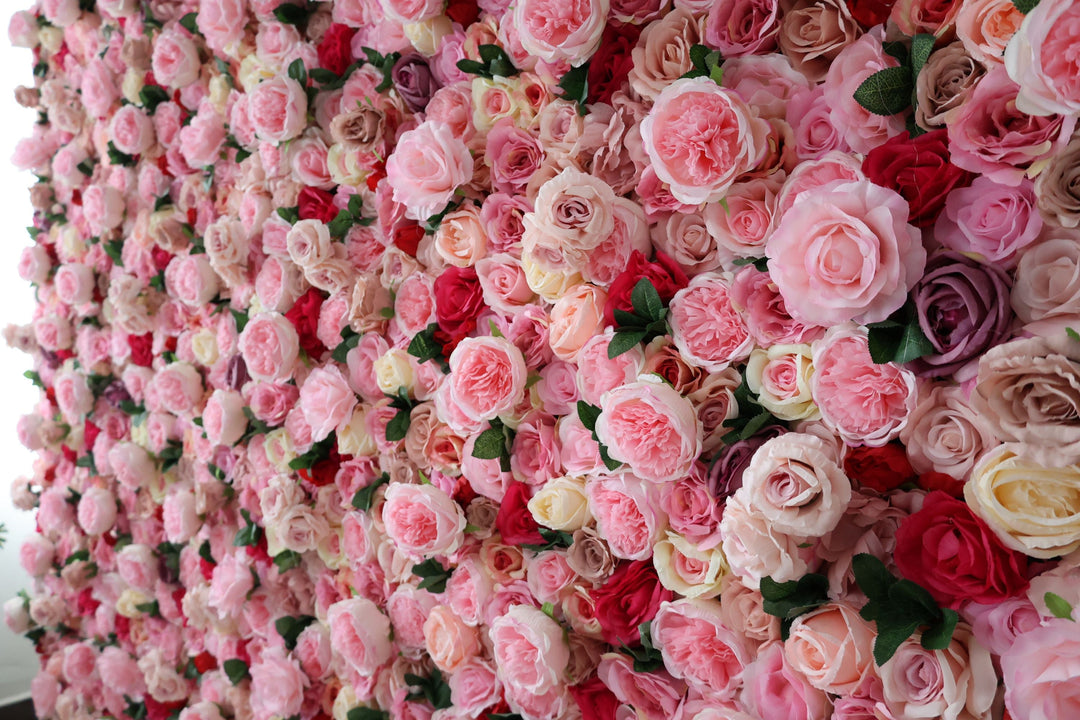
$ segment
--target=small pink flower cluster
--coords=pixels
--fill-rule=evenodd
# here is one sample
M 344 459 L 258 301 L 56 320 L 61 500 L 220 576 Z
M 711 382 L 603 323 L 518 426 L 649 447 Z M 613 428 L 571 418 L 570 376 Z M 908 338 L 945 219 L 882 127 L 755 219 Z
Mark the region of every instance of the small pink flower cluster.
M 10 20 L 10 42 L 33 51 L 35 83 L 15 95 L 42 118 L 13 160 L 34 173 L 32 238 L 18 271 L 38 292 L 33 324 L 5 331 L 8 342 L 32 354 L 41 401 L 19 424 L 20 441 L 37 453 L 33 476 L 15 482 L 14 504 L 36 512 L 38 531 L 19 551 L 34 588 L 4 604 L 8 627 L 34 641 L 42 663 L 31 692 L 41 720 L 348 720 L 411 719 L 886 720 L 1080 717 L 1080 472 L 1080 4 L 1075 0 L 792 0 L 38 0 Z

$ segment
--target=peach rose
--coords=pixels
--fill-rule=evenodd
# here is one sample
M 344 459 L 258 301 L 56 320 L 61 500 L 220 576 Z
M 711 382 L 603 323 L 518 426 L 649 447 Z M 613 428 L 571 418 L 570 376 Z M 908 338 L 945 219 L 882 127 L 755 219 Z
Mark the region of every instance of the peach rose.
M 875 635 L 873 628 L 859 616 L 858 611 L 848 604 L 830 603 L 797 618 L 791 627 L 790 634 L 784 645 L 786 659 L 793 669 L 803 674 L 814 687 L 835 695 L 849 695 L 857 691 L 867 678 L 877 675 L 872 652 Z
M 480 645 L 477 629 L 467 626 L 447 605 L 438 605 L 431 610 L 423 624 L 423 633 L 427 650 L 436 666 L 446 673 L 454 673 L 480 653 Z
M 549 343 L 557 358 L 573 362 L 584 343 L 598 333 L 603 324 L 603 309 L 608 295 L 604 290 L 593 285 L 584 283 L 577 285 L 557 300 L 550 313 Z

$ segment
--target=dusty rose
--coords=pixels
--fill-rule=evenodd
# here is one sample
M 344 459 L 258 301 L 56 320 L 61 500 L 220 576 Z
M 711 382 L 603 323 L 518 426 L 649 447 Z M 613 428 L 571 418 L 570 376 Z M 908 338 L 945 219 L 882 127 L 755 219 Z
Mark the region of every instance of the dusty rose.
M 917 472 L 940 472 L 959 479 L 966 478 L 978 458 L 995 444 L 995 438 L 988 419 L 974 411 L 960 387 L 938 385 L 922 396 L 909 417 L 909 421 L 899 436 L 906 447 L 909 460 Z
M 1057 0 L 1031 10 L 1025 16 L 1016 34 L 1006 47 L 1005 62 L 1009 75 L 1020 87 L 1016 102 L 1018 110 L 1034 115 L 1075 115 L 1080 109 L 1080 85 L 1077 80 L 1080 70 L 1073 48 L 1080 37 L 1080 12 L 1073 3 Z
M 406 552 L 422 556 L 451 554 L 461 545 L 466 521 L 461 508 L 443 491 L 432 485 L 411 485 L 395 483 L 387 488 L 382 512 L 387 534 Z
M 1016 270 L 1016 281 L 1012 288 L 1011 304 L 1018 317 L 1026 323 L 1028 331 L 1045 336 L 1064 331 L 1063 327 L 1080 322 L 1080 290 L 1078 274 L 1080 270 L 1080 244 L 1074 239 L 1059 232 L 1048 237 L 1024 253 Z
M 896 717 L 933 717 L 951 720 L 986 717 L 995 695 L 997 680 L 991 661 L 989 651 L 972 636 L 968 628 L 961 626 L 954 633 L 950 644 L 945 650 L 925 650 L 915 638 L 905 641 L 890 660 L 880 667 L 885 705 Z
M 591 55 L 598 45 L 605 26 L 609 9 L 609 0 L 574 0 L 568 4 L 555 4 L 555 0 L 519 0 L 514 6 L 513 19 L 523 50 L 550 63 L 565 61 L 578 66 Z
M 1038 175 L 1035 185 L 1035 192 L 1038 199 L 1038 207 L 1045 218 L 1050 222 L 1065 228 L 1076 228 L 1080 223 L 1080 174 L 1077 168 L 1080 164 L 1080 140 L 1074 137 L 1064 149 L 1053 157 L 1050 162 Z
M 985 73 L 984 66 L 972 58 L 961 42 L 954 42 L 933 52 L 916 79 L 916 92 L 917 96 L 916 119 L 923 128 L 945 126 L 947 112 L 961 106 L 976 83 Z
M 643 376 L 638 381 L 625 384 L 604 394 L 600 402 L 602 412 L 596 424 L 596 432 L 600 441 L 606 445 L 612 458 L 628 463 L 636 474 L 645 479 L 660 482 L 674 480 L 686 474 L 701 450 L 701 430 L 691 403 L 669 386 L 653 376 Z
M 722 0 L 711 5 L 706 26 L 705 38 L 709 45 L 718 49 L 725 58 L 759 54 L 763 54 L 775 48 L 779 25 L 779 3 L 774 0 Z
M 732 363 L 747 357 L 752 346 L 752 340 L 741 315 L 735 308 L 730 297 L 730 285 L 719 273 L 704 273 L 693 278 L 688 286 L 678 291 L 670 302 L 669 319 L 672 329 L 672 340 L 685 360 L 710 372 L 720 372 Z
M 393 154 L 386 160 L 387 182 L 392 189 L 394 201 L 404 205 L 409 217 L 423 221 L 442 210 L 451 199 L 455 189 L 471 180 L 473 173 L 473 159 L 464 143 L 446 124 L 430 121 L 402 134 Z
M 780 223 L 766 245 L 770 273 L 794 318 L 815 324 L 832 325 L 849 320 L 870 323 L 884 320 L 904 303 L 908 291 L 921 275 L 927 259 L 918 230 L 907 223 L 908 204 L 895 192 L 866 181 L 848 183 L 838 182 L 799 194 L 791 208 L 781 216 Z
M 740 175 L 753 169 L 765 153 L 768 127 L 736 94 L 718 86 L 708 78 L 678 79 L 659 94 L 653 107 L 641 124 L 641 134 L 650 162 L 658 177 L 670 186 L 671 194 L 679 201 L 690 205 L 719 200 Z
M 780 48 L 796 68 L 812 80 L 817 81 L 824 79 L 831 61 L 849 44 L 855 40 L 862 31 L 851 15 L 846 3 L 833 0 L 822 2 L 811 2 L 807 0 L 800 0 L 791 9 L 784 13 L 777 38 Z
M 450 396 L 456 404 L 471 420 L 478 421 L 491 419 L 512 409 L 518 402 L 524 389 L 527 372 L 523 356 L 518 348 L 504 338 L 494 337 L 481 337 L 463 339 L 450 356 Z
M 553 269 L 584 269 L 589 259 L 589 254 L 611 235 L 614 229 L 614 191 L 602 180 L 570 167 L 541 185 L 534 202 L 534 210 L 523 216 L 522 247 L 544 266 Z
M 631 87 L 643 97 L 653 100 L 669 85 L 693 67 L 689 52 L 691 47 L 703 41 L 705 18 L 696 19 L 691 11 L 677 7 L 646 27 L 631 54 L 633 62 L 628 77 Z

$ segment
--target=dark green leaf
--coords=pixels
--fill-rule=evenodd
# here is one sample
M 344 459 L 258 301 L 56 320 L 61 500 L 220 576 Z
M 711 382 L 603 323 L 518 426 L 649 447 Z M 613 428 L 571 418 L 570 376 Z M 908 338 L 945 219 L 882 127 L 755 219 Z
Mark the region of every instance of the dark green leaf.
M 300 566 L 302 563 L 302 554 L 298 552 L 290 550 L 285 550 L 274 556 L 273 561 L 279 572 L 283 573 Z
M 663 302 L 651 281 L 646 277 L 642 277 L 635 285 L 631 294 L 632 305 L 635 313 L 640 317 L 650 320 L 664 319 L 660 312 L 664 309 Z
M 909 52 L 908 47 L 903 41 L 887 41 L 882 44 L 883 51 L 888 55 L 896 59 L 900 66 L 909 66 Z
M 917 77 L 920 71 L 925 64 L 933 50 L 936 40 L 935 36 L 931 34 L 917 34 L 912 38 L 911 55 L 911 75 L 913 79 Z
M 361 336 L 353 331 L 349 336 L 344 339 L 334 350 L 330 357 L 336 362 L 343 364 L 347 363 L 347 357 L 349 352 L 358 345 Z M 351 328 L 346 327 L 351 333 Z
M 706 57 L 710 54 L 710 50 L 706 45 L 696 44 L 689 49 L 689 56 L 692 63 L 695 68 L 701 70 L 707 70 L 706 63 Z
M 421 582 L 417 586 L 421 589 L 426 589 L 433 593 L 442 593 L 445 589 L 447 580 L 451 577 L 451 572 L 445 568 L 436 560 L 433 558 L 412 566 L 412 573 L 421 578 Z
M 384 472 L 370 484 L 358 490 L 354 495 L 351 501 L 351 505 L 355 508 L 362 511 L 366 511 L 370 509 L 372 505 L 375 493 L 379 487 L 389 482 L 389 475 Z
M 224 661 L 223 668 L 230 681 L 234 686 L 239 684 L 244 679 L 250 677 L 247 664 L 243 661 L 236 658 Z
M 127 704 L 124 714 L 133 720 L 144 720 L 147 715 L 146 703 L 142 701 L 137 701 L 124 694 L 124 699 Z
M 309 469 L 313 467 L 319 462 L 327 458 L 336 444 L 336 433 L 332 430 L 329 435 L 321 441 L 314 443 L 308 451 L 290 461 L 289 468 L 294 470 Z
M 108 144 L 107 154 L 112 165 L 133 166 L 137 163 L 134 156 L 123 153 L 117 149 L 111 141 Z
M 618 327 L 622 329 L 627 329 L 637 327 L 644 327 L 648 322 L 644 319 L 639 317 L 635 314 L 618 308 L 613 309 L 613 316 Z
M 340 78 L 333 72 L 324 68 L 313 68 L 308 73 L 311 78 L 322 85 L 325 85 L 336 81 Z
M 122 252 L 123 240 L 114 240 L 102 244 L 102 247 L 114 264 L 123 267 L 122 256 Z
M 501 457 L 506 451 L 506 439 L 501 425 L 498 427 L 491 427 L 481 433 L 476 439 L 472 453 L 472 456 L 480 459 L 496 459 Z
M 353 224 L 353 218 L 350 212 L 345 209 L 341 209 L 334 219 L 327 226 L 329 233 L 336 238 L 342 238 L 346 235 Z
M 609 343 L 607 351 L 610 360 L 632 349 L 640 344 L 646 337 L 649 333 L 644 329 L 637 330 L 617 331 Z
M 84 160 L 77 165 L 77 169 L 83 174 L 87 176 L 92 176 L 93 172 L 93 163 L 88 159 Z
M 1013 0 L 1014 5 L 1022 14 L 1027 15 L 1039 4 L 1039 0 Z
M 925 588 L 907 579 L 901 579 L 889 587 L 888 598 L 890 605 L 896 608 L 906 617 L 918 618 L 925 624 L 930 624 L 941 618 L 941 610 L 932 596 Z
M 424 330 L 419 333 L 411 340 L 407 350 L 407 353 L 417 358 L 419 362 L 425 362 L 442 356 L 442 345 L 434 339 L 434 334 L 438 329 L 437 324 L 431 324 Z
M 733 261 L 733 264 L 737 266 L 752 265 L 760 272 L 768 272 L 768 257 L 762 257 L 760 258 L 738 258 Z
M 306 21 L 309 13 L 306 8 L 298 5 L 283 3 L 274 10 L 274 15 L 277 20 L 285 24 L 300 25 Z
M 300 220 L 299 211 L 297 206 L 291 207 L 283 207 L 277 209 L 277 214 L 283 219 L 291 224 L 295 224 Z
M 390 714 L 386 711 L 373 708 L 363 707 L 357 707 L 348 711 L 346 715 L 346 720 L 390 720 Z
M 891 67 L 879 71 L 868 77 L 854 93 L 854 99 L 866 110 L 876 115 L 891 116 L 903 111 L 911 105 L 911 94 L 914 87 L 910 71 L 905 67 Z
M 152 617 L 160 617 L 159 605 L 157 599 L 150 602 L 138 604 L 135 605 L 135 609 L 142 613 L 146 614 Z
M 275 621 L 275 628 L 283 640 L 288 650 L 294 650 L 299 636 L 304 629 L 315 622 L 316 618 L 308 615 L 303 616 L 295 617 L 286 616 L 279 618 Z
M 763 610 L 770 615 L 791 620 L 806 612 L 828 602 L 828 579 L 823 575 L 812 573 L 804 576 L 797 581 L 791 581 L 780 583 L 773 581 L 771 577 L 762 578 L 760 585 L 763 601 Z
M 577 103 L 579 115 L 587 114 L 587 106 L 589 90 L 588 77 L 589 63 L 587 62 L 579 66 L 571 68 L 560 80 L 558 86 L 563 90 L 562 99 Z
M 601 413 L 601 408 L 590 404 L 584 401 L 579 400 L 576 405 L 577 413 L 580 420 L 585 428 L 595 434 L 595 424 Z
M 199 549 L 199 557 L 211 564 L 217 564 L 213 556 L 210 544 L 208 540 L 204 540 Z
M 64 563 L 64 568 L 76 562 L 85 562 L 89 561 L 89 550 L 83 549 L 68 555 Z
M 601 443 L 598 443 L 599 447 L 599 453 L 606 468 L 611 471 L 615 470 L 622 466 L 623 463 L 610 457 L 607 447 Z
M 302 59 L 298 58 L 289 65 L 287 71 L 288 77 L 299 83 L 302 87 L 306 87 L 307 83 L 307 73 L 306 68 Z
M 257 544 L 261 535 L 261 530 L 257 524 L 253 522 L 247 510 L 241 510 L 241 515 L 245 522 L 245 526 L 239 529 L 232 544 L 237 547 L 252 546 Z
M 959 617 L 956 611 L 948 608 L 942 610 L 943 615 L 942 619 L 931 625 L 929 629 L 923 632 L 921 643 L 924 648 L 934 650 L 941 650 L 947 648 L 951 641 L 953 633 L 958 622 Z
M 478 61 L 467 59 L 462 59 L 457 62 L 457 68 L 463 73 L 476 75 L 489 78 L 491 77 L 484 64 Z
M 875 663 L 879 666 L 883 665 L 891 658 L 902 643 L 912 635 L 918 626 L 918 622 L 913 622 L 906 625 L 889 625 L 884 627 L 879 623 L 877 636 L 874 643 L 873 652 Z
M 387 424 L 385 432 L 385 437 L 388 442 L 396 442 L 405 439 L 407 433 L 410 426 L 411 414 L 411 410 L 407 408 L 399 410 L 391 420 Z
M 189 658 L 185 667 L 184 676 L 187 679 L 197 680 L 201 676 L 195 663 L 194 658 Z
M 478 50 L 482 60 L 486 66 L 487 71 L 493 76 L 504 77 L 511 77 L 519 74 L 519 70 L 515 66 L 507 53 L 502 48 L 497 45 L 491 44 L 479 45 Z
M 862 592 L 873 602 L 886 602 L 889 594 L 889 589 L 898 581 L 888 570 L 881 560 L 873 555 L 866 553 L 859 553 L 853 557 L 852 568 L 855 580 Z
M 194 35 L 199 35 L 199 30 L 197 26 L 197 13 L 191 12 L 180 18 L 179 23 L 182 27 Z
M 1072 605 L 1058 594 L 1051 592 L 1044 593 L 1044 601 L 1051 613 L 1057 618 L 1064 619 L 1073 620 L 1072 614 L 1074 609 Z

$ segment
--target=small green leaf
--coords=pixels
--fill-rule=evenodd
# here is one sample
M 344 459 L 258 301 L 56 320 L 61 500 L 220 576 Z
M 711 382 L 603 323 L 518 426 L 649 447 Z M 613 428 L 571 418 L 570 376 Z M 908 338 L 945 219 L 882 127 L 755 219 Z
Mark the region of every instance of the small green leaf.
M 81 162 L 77 165 L 77 169 L 83 174 L 87 176 L 92 176 L 93 172 L 93 162 L 89 159 L 88 159 Z
M 948 647 L 950 643 L 959 618 L 957 611 L 947 608 L 942 611 L 942 619 L 933 624 L 922 634 L 921 643 L 924 648 L 934 650 L 942 650 Z
M 576 405 L 577 413 L 580 420 L 585 428 L 595 434 L 595 428 L 596 422 L 602 411 L 600 407 L 592 405 L 584 401 L 578 400 Z
M 111 141 L 108 144 L 107 154 L 111 164 L 131 167 L 135 165 L 136 161 L 134 156 L 126 154 L 118 150 Z
M 373 503 L 375 493 L 379 487 L 389 482 L 389 475 L 384 472 L 370 484 L 358 490 L 354 495 L 351 501 L 351 505 L 355 508 L 362 511 L 369 511 Z
M 895 653 L 899 646 L 913 634 L 918 626 L 918 622 L 912 622 L 906 625 L 890 625 L 883 628 L 879 622 L 877 636 L 874 643 L 873 652 L 875 663 L 879 666 L 884 665 Z
M 280 573 L 283 573 L 300 566 L 302 563 L 302 554 L 298 552 L 290 550 L 285 550 L 272 558 Z
M 136 604 L 135 609 L 142 613 L 143 613 L 152 617 L 160 617 L 159 605 L 157 599 L 146 603 Z
M 343 209 L 338 212 L 336 217 L 331 221 L 327 227 L 331 236 L 337 238 L 342 238 L 346 235 L 353 224 L 353 216 L 347 209 Z
M 287 71 L 288 77 L 299 83 L 302 87 L 306 87 L 307 81 L 307 73 L 306 68 L 302 59 L 298 58 L 289 65 Z
M 663 302 L 652 282 L 646 277 L 641 277 L 633 288 L 631 295 L 632 304 L 635 314 L 650 321 L 664 319 L 661 313 L 664 309 Z
M 333 72 L 324 68 L 313 68 L 308 73 L 312 79 L 322 85 L 324 85 L 335 82 L 340 78 Z
M 867 553 L 859 553 L 853 557 L 852 568 L 855 579 L 860 589 L 872 602 L 887 602 L 890 587 L 898 581 L 888 570 L 882 561 L 875 556 Z
M 1013 0 L 1014 5 L 1022 14 L 1027 15 L 1039 4 L 1039 0 Z
M 391 420 L 387 424 L 385 432 L 385 437 L 388 442 L 395 442 L 404 440 L 410 427 L 411 413 L 411 409 L 405 408 L 399 410 Z
M 224 670 L 231 683 L 235 686 L 239 684 L 244 679 L 250 677 L 249 673 L 248 666 L 243 660 L 235 659 L 226 660 L 223 665 Z
M 506 451 L 506 439 L 501 426 L 495 427 L 491 427 L 481 433 L 476 439 L 472 453 L 473 457 L 481 459 L 499 459 Z
M 579 115 L 587 114 L 587 106 L 589 90 L 588 77 L 589 63 L 585 62 L 581 65 L 572 68 L 560 79 L 558 86 L 563 90 L 562 99 L 577 103 Z
M 292 207 L 282 207 L 277 209 L 277 213 L 282 219 L 291 224 L 296 224 L 300 219 L 298 206 L 294 206 Z
M 854 99 L 866 110 L 876 115 L 889 116 L 902 112 L 911 105 L 911 95 L 914 85 L 910 71 L 905 67 L 890 67 L 877 72 L 867 78 L 854 93 Z
M 294 25 L 302 25 L 307 19 L 309 12 L 305 7 L 293 4 L 283 3 L 274 10 L 274 17 L 282 23 Z
M 645 339 L 649 333 L 646 329 L 635 330 L 617 331 L 612 338 L 608 345 L 607 352 L 609 359 L 613 359 L 637 346 Z
M 210 544 L 208 540 L 204 540 L 199 549 L 199 557 L 211 564 L 217 564 L 213 556 Z
M 1080 341 L 1080 335 L 1077 331 L 1070 327 L 1066 328 L 1066 333 L 1069 338 L 1075 341 Z
M 761 257 L 759 258 L 738 258 L 733 261 L 733 264 L 737 266 L 753 265 L 759 272 L 768 272 L 768 257 Z
M 1044 601 L 1051 613 L 1056 617 L 1062 619 L 1066 619 L 1075 621 L 1072 616 L 1073 608 L 1064 598 L 1052 592 L 1046 592 L 1044 595 Z
M 417 358 L 420 363 L 425 362 L 442 356 L 442 345 L 435 340 L 434 333 L 438 330 L 438 326 L 433 323 L 424 330 L 420 332 L 411 340 L 407 350 L 407 353 Z
M 179 23 L 181 26 L 193 35 L 200 35 L 197 25 L 197 13 L 191 12 L 180 18 Z
M 315 617 L 305 615 L 297 617 L 286 616 L 279 618 L 275 621 L 275 628 L 283 640 L 288 650 L 294 650 L 299 636 L 304 629 L 316 621 Z
M 150 114 L 154 113 L 158 105 L 171 99 L 168 93 L 163 87 L 155 85 L 146 85 L 140 90 L 139 97 L 140 103 Z
M 933 50 L 937 38 L 931 34 L 917 34 L 912 38 L 911 55 L 911 76 L 913 80 L 917 77 L 920 71 L 925 64 Z
M 346 715 L 346 720 L 390 720 L 390 716 L 389 712 L 374 708 L 362 707 L 357 707 L 348 711 Z
M 413 574 L 421 578 L 421 582 L 417 585 L 419 589 L 425 589 L 437 594 L 445 591 L 446 583 L 451 576 L 451 572 L 445 568 L 436 560 L 433 558 L 417 564 L 412 567 Z

